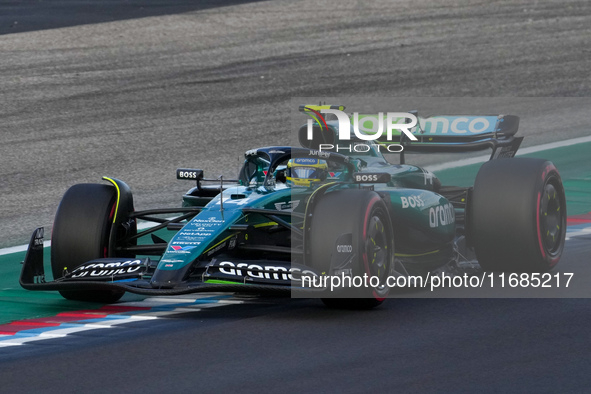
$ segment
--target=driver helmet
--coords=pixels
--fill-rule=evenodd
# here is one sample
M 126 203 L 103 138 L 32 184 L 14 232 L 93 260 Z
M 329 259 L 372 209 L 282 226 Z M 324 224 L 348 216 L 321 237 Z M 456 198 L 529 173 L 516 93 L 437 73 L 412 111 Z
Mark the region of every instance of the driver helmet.
M 295 186 L 300 186 L 309 187 L 316 183 L 326 180 L 328 167 L 326 161 L 312 158 L 296 158 L 294 159 L 290 159 L 287 164 L 286 179 L 288 184 Z

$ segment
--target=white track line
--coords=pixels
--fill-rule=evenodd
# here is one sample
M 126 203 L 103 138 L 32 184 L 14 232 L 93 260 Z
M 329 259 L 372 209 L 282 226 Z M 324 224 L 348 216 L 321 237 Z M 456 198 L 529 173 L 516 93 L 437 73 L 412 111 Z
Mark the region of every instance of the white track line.
M 567 229 L 566 240 L 568 240 L 574 237 L 586 236 L 591 235 L 591 227 L 587 227 L 576 231 L 571 231 L 570 233 Z
M 0 249 L 0 256 L 10 254 L 27 251 L 28 245 L 21 245 L 19 246 L 9 247 Z M 150 222 L 142 222 L 144 223 L 139 223 L 137 228 L 140 230 L 146 229 L 153 226 L 154 224 Z M 45 242 L 44 240 L 44 247 L 49 247 L 51 244 L 50 240 L 46 240 Z
M 538 152 L 548 150 L 575 145 L 577 144 L 591 142 L 591 136 L 586 136 L 563 141 L 554 142 L 526 148 L 520 149 L 516 155 L 519 156 Z M 488 161 L 490 157 L 490 154 L 472 158 L 459 160 L 451 162 L 428 166 L 424 168 L 433 172 L 455 168 L 475 164 L 482 163 Z
M 91 320 L 82 318 L 80 324 L 72 323 L 63 323 L 64 328 L 57 328 L 59 329 L 45 331 L 38 334 L 32 334 L 24 332 L 19 332 L 7 340 L 6 335 L 3 340 L 0 340 L 0 348 L 5 347 L 22 345 L 26 343 L 65 337 L 69 335 L 87 331 L 112 328 L 115 326 L 127 323 L 141 321 L 157 319 L 157 317 L 151 316 L 128 316 L 120 318 L 118 317 L 112 320 L 106 320 L 110 317 L 104 317 L 105 321 L 90 323 L 83 323 L 83 320 Z M 36 329 L 33 326 L 31 330 Z
M 170 318 L 183 313 L 194 313 L 207 308 L 219 307 L 234 303 L 244 303 L 243 300 L 220 298 L 202 295 L 193 298 L 181 297 L 171 297 L 167 299 L 160 297 L 148 298 L 142 301 L 117 303 L 117 307 L 136 306 L 155 308 L 151 310 L 126 311 L 119 313 L 115 312 L 104 317 L 93 318 L 91 313 L 86 316 L 81 316 L 79 321 L 65 322 L 54 328 L 50 327 L 36 327 L 32 325 L 30 329 L 20 331 L 12 335 L 0 335 L 0 348 L 16 346 L 49 339 L 61 338 L 82 332 L 93 330 L 108 329 L 128 323 L 166 318 Z M 171 310 L 158 310 L 170 306 Z

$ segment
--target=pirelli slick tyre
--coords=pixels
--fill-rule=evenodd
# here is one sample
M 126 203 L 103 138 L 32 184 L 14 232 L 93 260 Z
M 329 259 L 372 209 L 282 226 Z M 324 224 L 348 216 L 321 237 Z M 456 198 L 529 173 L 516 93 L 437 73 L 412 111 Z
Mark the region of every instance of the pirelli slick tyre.
M 543 272 L 550 270 L 558 263 L 564 248 L 566 231 L 566 202 L 564 188 L 559 174 L 553 163 L 542 159 L 526 158 L 513 158 L 496 160 L 485 163 L 478 172 L 475 182 L 469 210 L 469 235 L 479 262 L 484 271 Z
M 110 185 L 94 184 L 77 184 L 67 190 L 58 208 L 53 226 L 51 248 L 51 264 L 54 280 L 62 277 L 66 271 L 71 271 L 85 262 L 98 258 L 109 257 L 108 253 L 109 235 L 115 211 L 116 197 L 116 189 Z M 107 303 L 116 302 L 125 293 L 122 291 L 91 290 L 93 291 L 59 291 L 64 298 L 72 300 Z
M 342 275 L 343 271 L 338 268 L 349 259 L 353 259 L 351 272 L 346 272 L 358 278 L 365 276 L 373 279 L 373 285 L 370 280 L 359 287 L 351 287 L 328 293 L 322 300 L 328 307 L 351 309 L 368 309 L 380 305 L 388 295 L 389 289 L 386 284 L 394 263 L 394 245 L 392 225 L 389 212 L 383 200 L 377 193 L 365 190 L 350 189 L 326 193 L 317 203 L 312 214 L 309 235 L 309 251 L 313 268 L 328 275 Z

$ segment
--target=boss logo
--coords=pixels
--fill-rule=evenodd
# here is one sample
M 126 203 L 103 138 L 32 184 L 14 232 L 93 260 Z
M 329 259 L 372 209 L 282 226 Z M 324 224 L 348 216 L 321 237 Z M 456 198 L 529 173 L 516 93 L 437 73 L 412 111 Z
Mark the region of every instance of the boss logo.
M 361 183 L 388 183 L 390 180 L 390 174 L 384 173 L 354 173 L 353 178 L 354 182 Z
M 176 172 L 177 179 L 202 180 L 203 176 L 203 171 L 198 169 L 177 169 Z
M 404 196 L 399 197 L 401 198 L 402 208 L 405 209 L 409 207 L 413 208 L 418 207 L 423 207 L 425 204 L 421 196 L 422 195 L 413 195 L 412 196 L 408 196 L 404 197 Z
M 374 181 L 374 182 L 378 180 L 378 176 L 376 175 L 355 175 L 355 181 L 360 182 Z
M 180 172 L 179 175 L 179 177 L 183 178 L 187 178 L 194 179 L 197 177 L 197 173 L 195 172 Z

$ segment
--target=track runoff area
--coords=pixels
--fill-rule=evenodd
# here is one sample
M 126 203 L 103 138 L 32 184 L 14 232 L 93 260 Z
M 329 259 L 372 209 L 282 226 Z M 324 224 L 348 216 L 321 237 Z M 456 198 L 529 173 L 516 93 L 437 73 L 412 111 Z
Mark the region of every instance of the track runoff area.
M 196 313 L 205 309 L 243 303 L 268 303 L 262 300 L 238 298 L 227 294 L 204 294 L 188 297 L 142 297 L 127 295 L 118 304 L 104 305 L 64 300 L 57 292 L 31 292 L 23 289 L 18 285 L 21 263 L 25 255 L 26 245 L 0 249 L 0 343 L 0 347 L 12 347 L 42 340 L 59 338 L 85 331 L 113 328 L 126 324 L 166 318 L 189 312 Z M 568 225 L 566 251 L 576 248 L 576 242 L 586 245 L 591 238 L 591 175 L 588 171 L 591 161 L 588 153 L 591 149 L 591 136 L 521 149 L 518 156 L 543 157 L 553 161 L 561 173 L 567 197 Z M 444 184 L 467 186 L 472 183 L 481 164 L 489 159 L 487 155 L 426 167 L 435 172 Z M 45 261 L 49 261 L 49 242 L 45 242 Z M 562 274 L 568 273 L 568 267 L 562 266 Z

